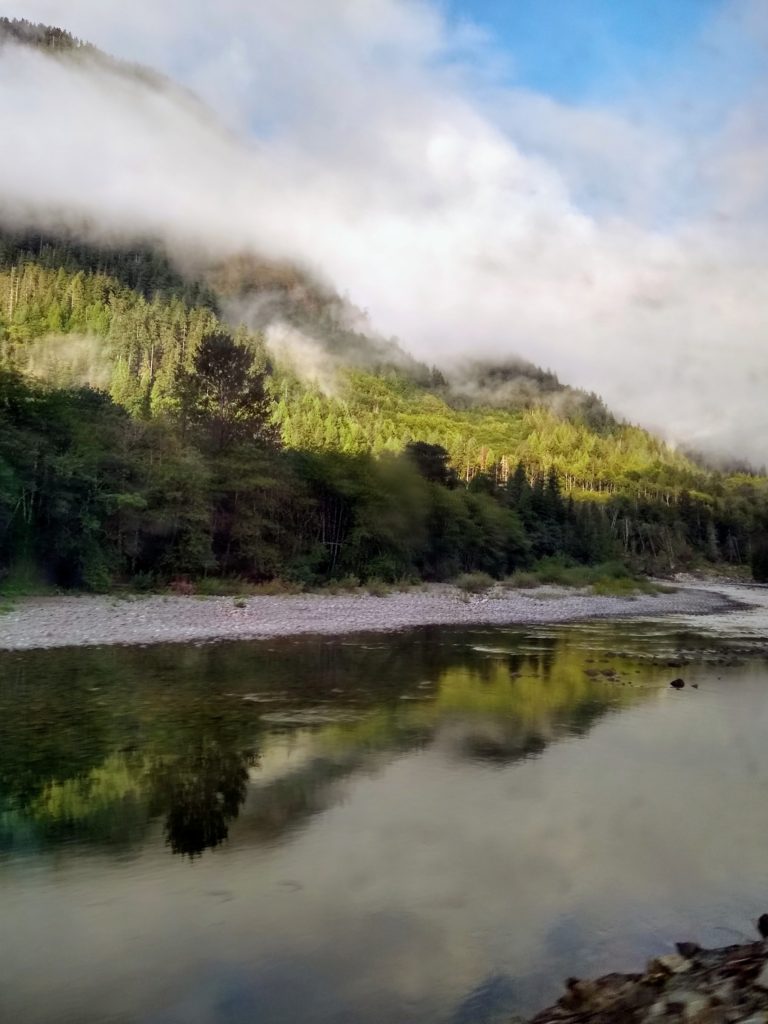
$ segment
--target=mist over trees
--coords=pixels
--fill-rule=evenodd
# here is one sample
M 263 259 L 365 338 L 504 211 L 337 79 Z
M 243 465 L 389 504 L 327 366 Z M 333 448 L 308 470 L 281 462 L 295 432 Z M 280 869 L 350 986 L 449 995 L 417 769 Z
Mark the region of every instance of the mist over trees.
M 28 230 L 7 226 L 0 230 L 0 574 L 27 573 L 59 586 L 104 589 L 118 583 L 154 587 L 181 577 L 221 576 L 260 581 L 279 577 L 310 586 L 350 576 L 359 580 L 444 579 L 475 570 L 498 578 L 551 555 L 586 564 L 621 557 L 638 569 L 670 571 L 703 560 L 751 564 L 757 578 L 764 578 L 768 532 L 768 480 L 748 471 L 717 471 L 641 429 L 614 419 L 598 396 L 563 386 L 553 374 L 518 359 L 476 361 L 446 370 L 417 362 L 392 340 L 375 336 L 363 314 L 300 268 L 246 252 L 208 264 L 198 252 L 183 273 L 159 242 L 94 241 L 93 224 L 74 230 Z M 104 62 L 111 59 L 59 29 L 0 18 L 0 39 L 49 51 L 73 51 Z M 123 74 L 147 78 L 152 73 L 117 62 Z
M 314 5 L 305 2 L 275 35 L 284 19 L 268 5 L 243 4 L 242 17 L 219 18 L 211 7 L 195 19 L 173 18 L 164 4 L 162 43 L 153 47 L 138 5 L 123 12 L 135 31 L 119 34 L 119 15 L 112 3 L 76 19 L 79 34 L 87 34 L 89 19 L 102 42 L 129 59 L 143 53 L 203 92 L 203 96 L 90 48 L 49 48 L 46 28 L 0 21 L 7 114 L 3 137 L 14 159 L 3 162 L 3 215 L 40 226 L 90 219 L 90 237 L 149 235 L 181 252 L 242 253 L 314 267 L 372 311 L 373 320 L 386 336 L 398 335 L 426 361 L 524 355 L 607 397 L 613 410 L 666 428 L 669 437 L 713 454 L 744 455 L 763 464 L 762 329 L 758 222 L 764 207 L 750 189 L 729 188 L 730 172 L 714 176 L 681 138 L 684 159 L 659 172 L 669 155 L 662 137 L 645 137 L 626 108 L 603 138 L 599 105 L 590 112 L 594 146 L 586 146 L 578 111 L 560 108 L 561 125 L 512 91 L 513 124 L 450 76 L 408 37 L 395 43 L 402 65 L 382 46 L 366 56 L 355 35 L 341 48 L 327 88 L 307 90 L 299 110 L 289 105 L 303 67 L 317 75 L 335 37 L 356 19 L 349 4 L 336 3 L 316 27 L 327 45 L 310 42 Z M 267 37 L 274 43 L 264 60 L 251 60 L 249 72 L 260 87 L 248 89 L 215 55 L 231 53 L 231 41 L 257 52 Z M 641 168 L 650 173 L 655 201 L 686 214 L 655 223 L 651 209 L 632 200 Z M 281 275 L 271 270 L 277 286 L 253 316 L 228 314 L 256 331 L 265 327 L 259 316 L 281 302 Z M 713 144 L 722 169 L 735 167 L 725 116 Z M 535 109 L 552 148 L 550 160 L 524 128 Z M 391 143 L 390 126 L 407 113 L 402 151 Z M 441 138 L 446 127 L 453 142 L 428 158 L 427 140 Z M 40 160 L 40 142 L 55 135 L 57 158 Z M 151 179 L 124 171 L 136 162 L 153 168 Z M 173 65 L 172 49 L 189 45 L 189 59 Z M 724 236 L 718 216 L 728 207 L 732 229 Z M 555 189 L 537 187 L 550 171 L 559 182 Z M 374 19 L 366 23 L 372 38 L 387 30 Z M 441 367 L 458 393 L 465 384 Z M 479 163 L 473 158 L 487 144 L 489 158 Z M 688 202 L 696 188 L 708 201 Z M 520 175 L 526 187 L 504 188 Z M 357 80 L 359 97 L 342 83 Z M 196 73 L 201 60 L 213 73 Z
M 308 586 L 350 576 L 361 580 L 446 579 L 477 570 L 498 578 L 553 554 L 586 564 L 622 556 L 641 569 L 678 569 L 698 558 L 737 563 L 758 559 L 766 522 L 766 481 L 763 477 L 717 473 L 681 455 L 639 428 L 615 421 L 595 398 L 562 387 L 551 374 L 523 367 L 527 385 L 520 391 L 518 363 L 475 372 L 474 397 L 452 385 L 440 371 L 414 362 L 372 360 L 361 366 L 333 360 L 332 388 L 308 381 L 295 361 L 273 359 L 262 334 L 222 320 L 222 293 L 210 282 L 188 279 L 155 247 L 92 246 L 75 238 L 5 232 L 0 238 L 0 561 L 4 574 L 31 568 L 42 580 L 62 586 L 104 589 L 118 582 L 159 586 L 181 576 L 219 575 L 259 581 L 280 577 Z M 334 336 L 317 304 L 317 333 L 331 353 Z M 242 285 L 242 268 L 217 274 L 258 299 L 259 289 Z M 303 327 L 312 328 L 312 311 L 303 292 Z

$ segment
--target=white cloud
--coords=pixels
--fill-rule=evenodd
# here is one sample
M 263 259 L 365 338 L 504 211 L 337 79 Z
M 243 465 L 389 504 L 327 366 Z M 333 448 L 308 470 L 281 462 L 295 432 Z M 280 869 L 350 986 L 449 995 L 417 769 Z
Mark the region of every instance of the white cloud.
M 494 83 L 477 66 L 498 56 L 476 31 L 450 28 L 434 4 L 386 0 L 296 0 L 280 5 L 233 0 L 211 6 L 199 0 L 70 1 L 26 0 L 18 15 L 58 23 L 122 56 L 156 65 L 203 95 L 232 131 L 218 130 L 191 104 L 174 94 L 126 84 L 119 76 L 6 48 L 0 59 L 5 159 L 0 164 L 0 192 L 14 204 L 52 202 L 92 213 L 101 224 L 152 230 L 226 249 L 250 245 L 268 254 L 308 262 L 369 311 L 378 330 L 398 336 L 417 355 L 441 362 L 462 354 L 519 355 L 556 370 L 568 382 L 597 390 L 622 414 L 663 429 L 673 438 L 744 452 L 761 463 L 766 460 L 768 350 L 764 343 L 768 306 L 763 284 L 767 267 L 764 120 L 750 95 L 733 104 L 726 122 L 695 136 L 647 109 L 635 124 L 619 110 L 580 109 Z M 741 21 L 730 24 L 729 53 L 737 53 Z M 739 4 L 744 16 L 759 17 L 754 4 Z

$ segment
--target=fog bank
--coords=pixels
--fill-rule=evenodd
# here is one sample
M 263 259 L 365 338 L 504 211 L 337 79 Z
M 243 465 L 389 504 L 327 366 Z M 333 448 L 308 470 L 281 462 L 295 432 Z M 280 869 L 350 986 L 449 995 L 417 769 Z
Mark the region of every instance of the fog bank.
M 235 0 L 213 7 L 198 0 L 127 0 L 54 2 L 26 0 L 20 8 L 0 3 L 0 13 L 57 23 L 122 57 L 151 64 L 202 97 L 207 107 L 182 89 L 115 70 L 83 53 L 70 60 L 7 45 L 0 52 L 0 86 L 4 115 L 0 188 L 5 218 L 45 222 L 53 208 L 92 218 L 102 232 L 161 234 L 180 252 L 201 246 L 216 256 L 245 249 L 308 266 L 367 311 L 375 328 L 430 364 L 516 355 L 554 370 L 564 382 L 599 392 L 614 410 L 688 444 L 767 461 L 768 416 L 764 398 L 768 370 L 766 274 L 768 270 L 768 140 L 760 88 L 768 81 L 763 43 L 768 39 L 768 9 L 758 3 L 733 2 L 728 23 L 707 27 L 720 46 L 712 60 L 721 63 L 760 51 L 752 81 L 713 113 L 711 91 L 671 80 L 629 93 L 612 107 L 569 106 L 510 84 L 508 75 L 494 75 L 497 47 L 475 27 L 450 23 L 438 4 L 296 0 L 280 7 Z M 702 114 L 680 116 L 684 98 Z

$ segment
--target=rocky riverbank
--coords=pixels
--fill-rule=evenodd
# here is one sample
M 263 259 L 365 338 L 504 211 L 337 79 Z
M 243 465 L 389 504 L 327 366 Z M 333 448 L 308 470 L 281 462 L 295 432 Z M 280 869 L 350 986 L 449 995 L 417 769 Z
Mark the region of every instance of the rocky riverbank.
M 633 974 L 610 974 L 593 981 L 568 979 L 565 993 L 557 1005 L 539 1013 L 530 1024 L 670 1024 L 675 1021 L 690 1024 L 768 1024 L 768 941 L 759 941 L 707 951 L 690 942 L 678 943 L 677 953 L 658 957 L 649 962 L 644 972 Z
M 116 644 L 147 644 L 165 642 L 201 642 L 231 639 L 255 639 L 306 634 L 338 634 L 367 631 L 387 631 L 429 625 L 455 625 L 462 626 L 561 623 L 592 618 L 709 614 L 740 606 L 720 590 L 686 585 L 671 593 L 641 594 L 635 597 L 612 597 L 551 587 L 527 591 L 496 588 L 480 595 L 468 595 L 451 586 L 434 585 L 379 597 L 367 594 L 264 596 L 246 598 L 161 596 L 118 598 L 108 596 L 54 597 L 21 600 L 0 618 L 0 649 L 11 650 Z

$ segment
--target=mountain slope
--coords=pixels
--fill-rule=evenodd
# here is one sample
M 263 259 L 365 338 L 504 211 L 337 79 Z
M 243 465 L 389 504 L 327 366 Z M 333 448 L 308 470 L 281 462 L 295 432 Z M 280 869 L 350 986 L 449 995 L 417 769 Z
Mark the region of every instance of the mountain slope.
M 670 493 L 684 488 L 707 489 L 712 475 L 641 429 L 615 422 L 593 399 L 560 385 L 555 378 L 529 367 L 504 376 L 507 393 L 467 379 L 451 386 L 441 374 L 409 359 L 394 344 L 380 345 L 334 321 L 334 305 L 345 308 L 333 295 L 313 296 L 296 272 L 288 287 L 279 289 L 263 264 L 260 280 L 238 290 L 238 302 L 260 309 L 265 317 L 267 340 L 277 324 L 290 327 L 299 352 L 277 348 L 278 368 L 272 373 L 275 414 L 286 444 L 294 448 L 339 450 L 347 453 L 399 451 L 410 441 L 421 440 L 445 446 L 459 475 L 467 481 L 480 471 L 506 479 L 520 460 L 533 476 L 556 468 L 566 489 L 601 494 L 637 490 Z M 209 276 L 209 285 L 183 278 L 162 254 L 149 247 L 134 252 L 9 233 L 0 236 L 0 351 L 7 365 L 56 383 L 97 383 L 134 414 L 149 416 L 172 406 L 173 379 L 180 367 L 189 368 L 202 338 L 213 330 L 232 330 L 267 362 L 266 335 L 226 323 L 220 309 L 232 308 L 232 292 L 223 292 L 219 282 L 228 275 L 224 266 Z M 316 366 L 306 366 L 309 351 Z M 493 369 L 482 368 L 486 380 Z
M 767 481 L 761 476 L 715 472 L 648 433 L 614 418 L 597 397 L 562 385 L 553 374 L 519 360 L 470 364 L 448 372 L 416 362 L 395 340 L 379 336 L 364 314 L 305 269 L 248 252 L 212 257 L 202 251 L 172 252 L 158 242 L 97 238 L 93 224 L 64 230 L 52 213 L 47 230 L 19 224 L 0 208 L 0 571 L 27 562 L 58 583 L 100 586 L 116 579 L 166 580 L 178 574 L 239 574 L 257 580 L 281 575 L 311 583 L 341 576 L 446 578 L 462 570 L 502 574 L 553 553 L 585 562 L 620 554 L 647 568 L 673 567 L 701 557 L 742 562 L 761 549 L 768 522 Z M 167 87 L 154 73 L 124 65 L 55 29 L 0 19 L 0 41 L 34 47 L 58 59 L 98 60 L 116 71 Z

